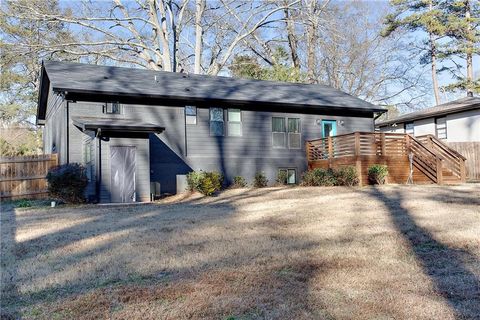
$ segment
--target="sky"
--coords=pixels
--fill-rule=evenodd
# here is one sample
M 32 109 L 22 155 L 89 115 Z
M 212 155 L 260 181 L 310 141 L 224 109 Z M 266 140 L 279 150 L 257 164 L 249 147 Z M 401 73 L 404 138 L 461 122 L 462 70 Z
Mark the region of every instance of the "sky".
M 359 1 L 367 4 L 374 9 L 382 7 L 383 8 L 388 7 L 389 5 L 387 0 L 359 0 Z M 440 88 L 453 82 L 454 80 L 448 72 L 438 73 L 438 77 Z M 441 98 L 442 102 L 446 102 L 450 100 L 453 100 L 466 94 L 462 93 L 457 94 L 449 92 L 445 92 L 441 90 Z M 425 72 L 425 78 L 431 80 L 430 65 L 424 66 L 416 63 L 416 68 Z M 474 74 L 480 75 L 480 56 L 474 56 Z M 433 93 L 432 94 L 423 98 L 424 102 L 424 106 L 433 105 L 435 104 Z M 426 39 L 426 34 L 420 31 L 416 31 L 409 36 L 419 40 Z M 60 0 L 61 5 L 67 7 L 71 5 L 73 1 L 71 0 Z M 455 62 L 465 65 L 465 60 L 457 58 Z M 351 1 L 335 1 L 347 6 Z M 372 15 L 378 14 L 379 10 L 371 10 Z M 452 66 L 454 63 L 442 62 L 447 66 Z M 219 2 L 215 0 L 207 0 L 208 3 Z M 99 2 L 104 1 L 107 5 L 107 0 L 103 0 Z M 123 1 L 128 3 L 128 0 Z M 374 19 L 373 15 L 371 19 Z

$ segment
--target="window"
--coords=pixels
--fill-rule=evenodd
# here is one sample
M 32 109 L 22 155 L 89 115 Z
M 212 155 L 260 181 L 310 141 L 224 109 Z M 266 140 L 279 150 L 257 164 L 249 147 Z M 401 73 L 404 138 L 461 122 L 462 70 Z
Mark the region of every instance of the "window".
M 286 129 L 285 118 L 281 117 L 273 117 L 272 120 L 272 144 L 273 148 L 285 148 L 286 146 Z
M 224 134 L 224 118 L 223 109 L 221 108 L 210 108 L 210 135 L 213 136 L 223 136 Z
M 412 122 L 407 122 L 409 123 L 405 123 L 405 133 L 412 135 L 414 135 L 414 123 Z
M 284 183 L 291 184 L 295 184 L 296 182 L 296 169 L 290 168 L 288 169 L 279 169 L 279 173 L 282 173 L 285 177 L 286 175 L 286 181 L 284 181 Z M 279 175 L 280 177 L 280 174 Z
M 288 118 L 288 144 L 290 149 L 300 149 L 301 147 L 301 138 L 300 123 L 300 119 L 298 118 Z
M 103 107 L 103 113 L 110 114 L 121 114 L 121 106 L 119 102 L 107 102 Z
M 228 136 L 242 136 L 242 129 L 241 110 L 239 109 L 228 109 Z
M 91 155 L 92 147 L 92 139 L 89 139 L 83 142 L 83 163 L 84 164 L 87 178 L 90 182 L 92 179 L 92 173 L 93 169 L 92 154 Z
M 435 119 L 436 127 L 436 137 L 439 139 L 447 139 L 447 132 L 446 117 L 441 117 L 443 118 L 437 118 Z
M 186 124 L 191 125 L 196 125 L 197 123 L 197 108 L 194 106 L 185 106 L 185 110 Z

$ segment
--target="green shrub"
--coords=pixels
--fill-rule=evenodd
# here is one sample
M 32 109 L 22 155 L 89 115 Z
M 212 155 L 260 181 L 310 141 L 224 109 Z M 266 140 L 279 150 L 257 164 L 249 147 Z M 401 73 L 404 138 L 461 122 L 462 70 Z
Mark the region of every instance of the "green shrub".
M 335 170 L 334 171 L 336 180 L 335 185 L 340 186 L 353 186 L 358 185 L 359 181 L 356 168 L 352 166 L 346 166 L 344 167 L 340 167 L 339 169 Z
M 197 191 L 205 195 L 210 196 L 222 189 L 223 176 L 217 172 L 194 171 L 187 174 L 187 179 L 188 189 L 191 191 Z
M 31 201 L 30 201 L 26 199 L 20 199 L 22 200 L 18 200 L 17 204 L 16 202 L 16 207 L 23 208 L 30 207 L 32 206 Z
M 336 179 L 335 172 L 331 169 L 316 168 L 308 171 L 304 172 L 302 176 L 302 181 L 301 186 L 332 186 L 336 185 Z
M 263 172 L 259 172 L 255 174 L 254 179 L 253 186 L 256 188 L 260 188 L 267 187 L 268 183 L 268 180 Z
M 202 179 L 204 178 L 204 171 L 193 171 L 189 173 L 188 173 L 186 177 L 187 181 L 188 189 L 190 191 L 198 191 L 200 188 Z
M 243 188 L 247 187 L 247 183 L 245 179 L 241 176 L 236 176 L 233 178 L 233 182 L 230 187 L 233 188 Z
M 286 185 L 288 181 L 288 174 L 286 170 L 279 170 L 277 174 L 277 176 L 276 183 L 280 185 Z
M 388 176 L 388 170 L 387 165 L 376 164 L 371 166 L 368 169 L 368 179 L 369 183 L 374 184 L 384 184 L 387 176 Z
M 81 164 L 75 163 L 69 163 L 71 164 L 66 164 L 55 167 L 50 170 L 47 175 L 48 187 L 49 192 L 52 197 L 67 203 L 80 203 L 85 201 L 84 194 L 85 189 L 88 183 L 88 180 L 86 176 L 85 169 Z

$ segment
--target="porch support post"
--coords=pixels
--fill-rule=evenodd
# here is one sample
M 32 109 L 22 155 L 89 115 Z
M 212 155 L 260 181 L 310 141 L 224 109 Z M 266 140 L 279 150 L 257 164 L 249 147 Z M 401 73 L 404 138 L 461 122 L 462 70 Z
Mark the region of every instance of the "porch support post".
M 333 146 L 332 137 L 330 136 L 327 138 L 328 142 L 328 156 L 329 158 L 333 158 Z
M 436 170 L 437 180 L 437 184 L 443 184 L 443 169 L 442 162 L 441 158 L 437 157 L 436 158 Z

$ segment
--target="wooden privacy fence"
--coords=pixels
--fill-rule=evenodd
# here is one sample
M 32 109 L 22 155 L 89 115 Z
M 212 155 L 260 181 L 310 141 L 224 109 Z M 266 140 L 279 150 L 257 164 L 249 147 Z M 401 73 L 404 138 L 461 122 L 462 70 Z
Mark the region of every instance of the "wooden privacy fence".
M 465 156 L 466 160 L 465 164 L 466 166 L 466 170 L 467 180 L 476 181 L 480 181 L 480 142 L 448 142 L 449 147 L 455 150 L 459 153 Z
M 39 155 L 19 157 L 0 157 L 0 199 L 36 198 L 46 196 L 48 192 L 46 176 L 50 168 L 57 166 L 58 162 L 57 154 L 49 154 L 45 155 Z

